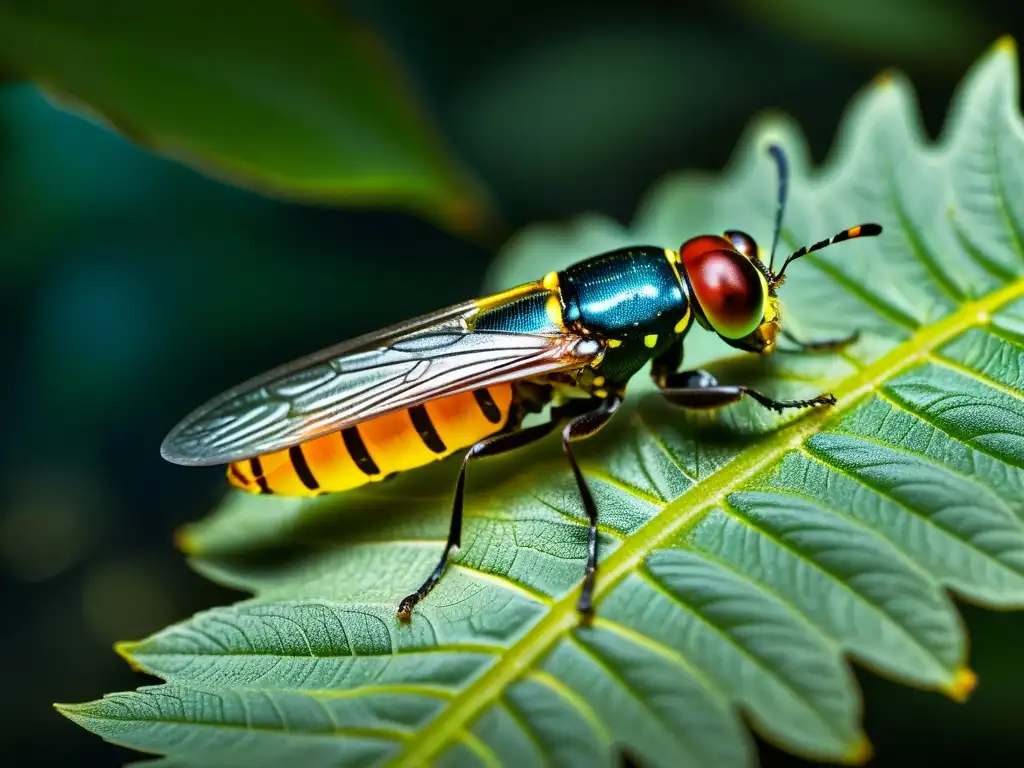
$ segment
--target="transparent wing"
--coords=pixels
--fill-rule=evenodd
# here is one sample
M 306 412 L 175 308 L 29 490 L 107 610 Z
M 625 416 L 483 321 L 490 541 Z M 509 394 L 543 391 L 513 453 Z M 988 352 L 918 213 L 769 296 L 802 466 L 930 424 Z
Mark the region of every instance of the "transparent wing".
M 470 302 L 331 347 L 261 375 L 214 398 L 183 419 L 168 435 L 161 446 L 161 456 L 174 463 L 188 465 L 223 464 L 279 450 L 384 414 L 408 408 L 433 399 L 486 386 L 587 365 L 601 350 L 597 343 L 572 334 L 527 334 L 471 330 L 471 320 L 480 310 L 480 303 Z

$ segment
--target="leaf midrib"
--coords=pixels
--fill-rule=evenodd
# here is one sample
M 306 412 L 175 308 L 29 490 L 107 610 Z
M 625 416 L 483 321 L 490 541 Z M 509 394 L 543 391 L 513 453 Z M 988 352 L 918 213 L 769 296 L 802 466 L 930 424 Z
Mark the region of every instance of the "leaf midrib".
M 1009 302 L 1024 295 L 1024 278 L 1020 278 L 978 300 L 966 302 L 946 318 L 919 330 L 877 360 L 843 380 L 832 390 L 838 401 L 831 409 L 812 412 L 766 435 L 707 478 L 665 506 L 659 514 L 629 538 L 600 565 L 595 592 L 595 605 L 626 576 L 637 569 L 648 555 L 687 527 L 697 524 L 713 505 L 820 431 L 822 425 L 841 416 L 872 392 L 877 385 L 916 365 L 927 361 L 930 351 L 971 327 L 987 325 L 992 313 Z M 388 765 L 423 765 L 467 726 L 470 719 L 498 696 L 565 632 L 575 626 L 577 587 L 555 601 L 550 611 L 512 645 L 492 667 L 461 691 L 438 717 L 406 743 L 405 750 Z

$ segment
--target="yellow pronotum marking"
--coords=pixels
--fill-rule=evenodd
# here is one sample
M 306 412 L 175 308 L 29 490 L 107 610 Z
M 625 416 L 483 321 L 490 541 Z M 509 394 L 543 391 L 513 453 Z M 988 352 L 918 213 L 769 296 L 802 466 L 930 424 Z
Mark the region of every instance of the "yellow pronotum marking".
M 677 264 L 680 263 L 680 252 L 670 249 L 666 248 L 664 250 L 666 258 L 673 264 Z
M 634 571 L 652 550 L 676 537 L 682 528 L 696 523 L 706 511 L 815 433 L 827 419 L 835 419 L 873 391 L 878 381 L 887 380 L 925 360 L 929 352 L 975 324 L 979 310 L 991 313 L 1024 294 L 1024 278 L 978 301 L 965 303 L 955 313 L 911 335 L 909 339 L 839 383 L 833 390 L 839 402 L 828 410 L 807 414 L 754 442 L 730 462 L 665 506 L 661 512 L 608 556 L 599 570 L 595 591 L 595 605 L 626 576 Z M 502 659 L 460 691 L 426 729 L 417 732 L 388 765 L 422 765 L 449 742 L 452 736 L 488 704 L 499 697 L 510 683 L 576 625 L 579 586 L 560 597 L 549 611 L 503 653 Z M 869 744 L 861 737 L 852 754 L 864 754 Z
M 599 387 L 605 384 L 606 380 L 605 376 L 598 376 L 593 379 L 593 385 Z
M 658 341 L 658 334 L 649 334 L 644 337 L 644 343 L 646 347 L 650 348 L 654 348 Z
M 608 339 L 607 344 L 608 348 L 616 348 L 622 345 L 622 341 L 618 339 Z
M 551 322 L 562 331 L 567 331 L 565 324 L 560 301 L 557 295 L 553 294 L 548 297 L 545 306 L 547 315 Z
M 689 322 L 691 316 L 691 312 L 688 305 L 686 311 L 684 314 L 674 327 L 674 332 L 677 334 L 681 334 L 686 328 Z
M 558 272 L 553 271 L 546 274 L 542 280 L 542 284 L 545 289 L 552 291 L 558 289 L 559 285 Z

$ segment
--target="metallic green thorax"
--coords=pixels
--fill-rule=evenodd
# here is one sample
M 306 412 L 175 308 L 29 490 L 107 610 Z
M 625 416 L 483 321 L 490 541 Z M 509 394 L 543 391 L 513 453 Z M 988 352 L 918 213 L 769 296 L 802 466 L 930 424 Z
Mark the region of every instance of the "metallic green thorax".
M 569 330 L 610 342 L 600 372 L 611 382 L 624 384 L 651 359 L 667 349 L 689 323 L 689 298 L 675 266 L 664 248 L 642 246 L 611 251 L 573 265 L 558 274 L 564 321 Z

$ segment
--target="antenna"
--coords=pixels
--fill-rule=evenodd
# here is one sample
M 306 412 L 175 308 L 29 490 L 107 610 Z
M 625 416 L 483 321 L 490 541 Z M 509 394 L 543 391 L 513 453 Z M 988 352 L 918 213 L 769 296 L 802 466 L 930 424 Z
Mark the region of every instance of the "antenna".
M 874 223 L 866 223 L 843 230 L 831 238 L 820 241 L 809 247 L 802 247 L 787 258 L 779 272 L 775 276 L 775 283 L 781 283 L 786 269 L 789 263 L 804 256 L 809 253 L 823 249 L 832 244 L 860 237 L 878 236 L 882 231 L 882 227 Z
M 768 152 L 772 157 L 777 167 L 778 181 L 777 205 L 770 257 L 768 267 L 770 273 L 773 269 L 774 257 L 781 231 L 781 226 L 788 195 L 789 170 L 787 161 L 783 149 L 778 144 L 773 144 L 768 147 Z

